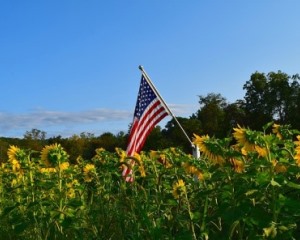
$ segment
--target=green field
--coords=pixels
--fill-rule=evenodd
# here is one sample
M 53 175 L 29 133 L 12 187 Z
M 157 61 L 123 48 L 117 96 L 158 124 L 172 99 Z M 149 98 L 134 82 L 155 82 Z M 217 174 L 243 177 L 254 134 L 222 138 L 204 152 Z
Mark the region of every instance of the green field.
M 299 132 L 290 129 L 286 126 L 273 125 L 269 124 L 260 131 L 254 131 L 240 127 L 234 128 L 232 137 L 221 139 L 205 136 L 195 136 L 194 143 L 198 145 L 201 151 L 201 160 L 186 154 L 179 149 L 169 148 L 162 151 L 141 152 L 133 157 L 128 157 L 123 149 L 118 149 L 114 152 L 109 152 L 104 149 L 97 149 L 92 159 L 83 159 L 79 156 L 76 164 L 69 163 L 68 154 L 59 144 L 46 145 L 41 152 L 11 146 L 8 150 L 8 161 L 2 164 L 0 172 L 0 239 L 154 239 L 300 239 L 300 139 Z M 128 183 L 121 177 L 122 167 L 131 158 L 136 162 L 134 169 L 134 182 Z

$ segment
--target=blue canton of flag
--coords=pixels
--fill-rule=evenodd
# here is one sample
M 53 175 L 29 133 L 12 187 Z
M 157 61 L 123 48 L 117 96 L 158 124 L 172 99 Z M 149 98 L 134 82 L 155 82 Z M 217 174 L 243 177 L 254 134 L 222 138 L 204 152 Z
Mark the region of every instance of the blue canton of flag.
M 139 90 L 137 102 L 134 114 L 134 116 L 140 119 L 140 118 L 148 105 L 156 98 L 156 96 L 154 92 L 149 85 L 143 76 L 142 77 L 140 87 L 140 92 Z

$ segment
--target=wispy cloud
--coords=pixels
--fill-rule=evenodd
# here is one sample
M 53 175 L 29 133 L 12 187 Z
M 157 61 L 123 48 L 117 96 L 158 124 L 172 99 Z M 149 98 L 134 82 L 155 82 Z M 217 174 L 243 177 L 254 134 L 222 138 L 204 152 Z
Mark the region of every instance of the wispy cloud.
M 39 109 L 23 113 L 8 113 L 0 112 L 0 131 L 5 134 L 11 131 L 15 131 L 19 129 L 25 129 L 29 130 L 33 128 L 45 128 L 57 126 L 57 127 L 61 127 L 90 124 L 96 123 L 116 121 L 125 121 L 131 119 L 132 113 L 128 111 L 119 110 L 101 109 L 96 109 L 84 111 L 76 112 L 48 111 L 50 110 Z
M 84 129 L 85 126 L 96 124 L 99 126 L 102 124 L 110 124 L 111 126 L 122 122 L 125 127 L 132 121 L 133 111 L 118 110 L 110 109 L 95 109 L 75 112 L 59 111 L 53 111 L 42 109 L 35 109 L 24 113 L 14 113 L 0 112 L 0 136 L 12 136 L 15 132 L 24 133 L 28 130 L 35 128 L 44 130 L 57 128 L 57 132 L 61 133 L 61 129 L 73 129 L 77 127 Z M 170 104 L 169 106 L 172 112 L 177 116 L 186 116 L 186 114 L 191 113 L 192 106 L 176 104 Z M 114 130 L 107 129 L 103 129 L 103 131 L 109 131 L 114 132 Z M 121 128 L 117 130 L 123 129 Z
M 182 104 L 170 104 L 168 105 L 171 110 L 175 116 L 188 117 L 192 115 L 192 114 L 196 112 L 198 106 L 194 105 Z

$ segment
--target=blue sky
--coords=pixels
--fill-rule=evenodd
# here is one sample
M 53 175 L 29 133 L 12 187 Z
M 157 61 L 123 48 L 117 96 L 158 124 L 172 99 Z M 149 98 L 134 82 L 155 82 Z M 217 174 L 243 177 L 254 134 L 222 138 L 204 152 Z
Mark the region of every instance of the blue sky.
M 290 75 L 300 73 L 300 1 L 296 0 L 215 0 L 211 1 L 189 0 L 113 0 L 107 1 L 93 0 L 85 1 L 81 0 L 21 1 L 0 1 L 0 75 L 1 87 L 0 110 L 0 136 L 22 137 L 25 132 L 35 128 L 45 131 L 48 137 L 60 135 L 66 137 L 83 132 L 93 133 L 97 136 L 105 132 L 117 133 L 121 131 L 127 131 L 133 115 L 141 75 L 138 66 L 142 65 L 173 112 L 177 116 L 188 117 L 197 111 L 199 96 L 211 93 L 219 93 L 231 103 L 244 97 L 243 85 L 255 71 L 267 73 L 280 70 Z M 169 117 L 160 123 L 163 128 Z

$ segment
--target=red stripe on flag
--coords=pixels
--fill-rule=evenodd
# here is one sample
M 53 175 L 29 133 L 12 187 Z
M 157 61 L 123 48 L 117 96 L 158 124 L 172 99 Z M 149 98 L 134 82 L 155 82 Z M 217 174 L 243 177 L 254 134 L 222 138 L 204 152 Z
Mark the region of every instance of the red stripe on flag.
M 148 128 L 154 129 L 152 128 L 162 119 L 159 115 L 163 112 L 166 113 L 164 107 L 161 106 L 159 101 L 157 99 L 150 107 L 149 105 L 149 109 L 145 110 L 146 113 L 143 116 L 138 122 L 135 130 L 131 135 L 127 150 L 127 154 L 130 155 L 134 154 L 134 152 L 140 153 L 139 152 L 142 146 L 139 142 L 144 142 L 146 138 L 149 133 Z M 152 120 L 156 118 L 160 119 L 159 120 L 159 121 L 154 121 Z M 148 134 L 144 134 L 146 131 Z M 163 116 L 165 117 L 167 114 Z M 141 147 L 136 147 L 139 146 Z
M 132 126 L 131 129 L 128 141 L 127 152 L 128 155 L 132 155 L 130 154 L 128 154 L 128 150 L 132 148 L 133 145 L 134 147 L 136 139 L 135 138 L 137 130 L 138 132 L 139 126 L 139 120 L 136 118 L 135 118 Z
M 166 106 L 162 104 L 159 97 L 152 88 L 147 81 L 143 75 L 142 77 L 134 116 L 134 120 L 130 132 L 128 141 L 127 152 L 127 156 L 132 156 L 136 153 L 140 152 L 145 142 L 147 137 L 158 122 L 160 122 L 163 118 L 169 114 L 169 112 L 166 108 Z M 123 165 L 122 175 L 128 183 L 133 181 L 133 168 L 136 162 L 131 158 L 129 162 L 128 160 L 128 165 Z
M 164 117 L 168 115 L 165 111 L 164 113 L 161 114 L 159 118 L 153 120 L 153 124 L 152 125 L 147 127 L 144 132 L 140 138 L 140 140 L 136 145 L 137 152 L 139 152 L 144 144 L 146 140 L 146 138 L 150 133 L 157 123 L 161 121 Z
M 145 141 L 147 136 L 149 135 L 151 131 L 160 120 L 167 115 L 165 111 L 161 108 L 159 111 L 159 113 L 152 116 L 147 119 L 148 120 L 143 123 L 143 126 L 141 126 L 142 130 L 143 131 L 139 131 L 137 135 L 136 150 L 138 152 L 140 151 Z

